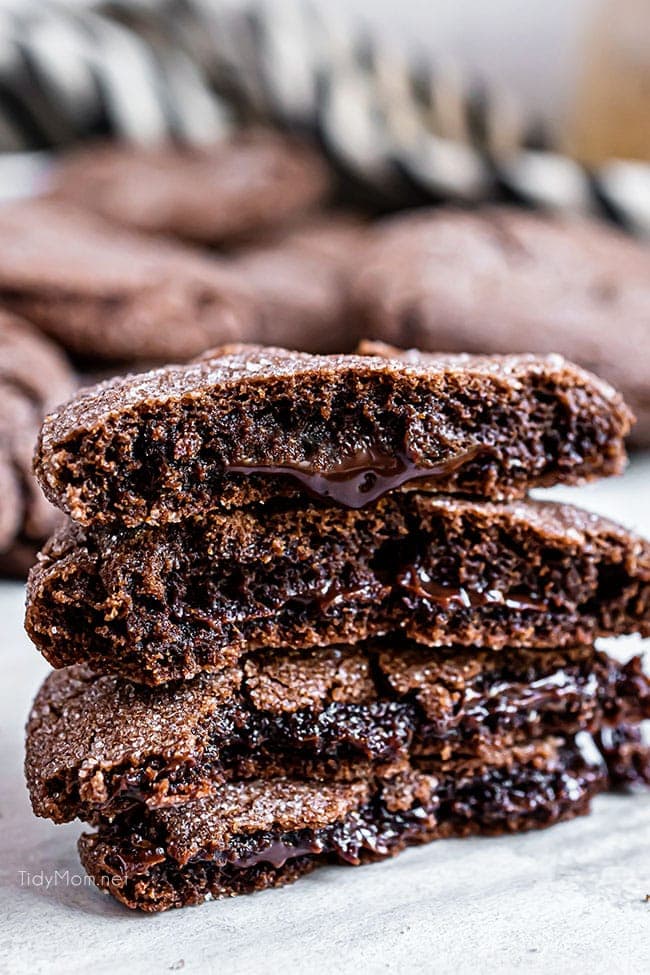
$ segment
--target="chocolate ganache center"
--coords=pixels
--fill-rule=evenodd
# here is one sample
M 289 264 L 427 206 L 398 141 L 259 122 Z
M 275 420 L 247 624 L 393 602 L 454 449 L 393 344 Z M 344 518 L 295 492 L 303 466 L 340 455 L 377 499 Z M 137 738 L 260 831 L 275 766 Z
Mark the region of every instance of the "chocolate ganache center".
M 232 850 L 217 855 L 215 859 L 233 869 L 244 870 L 265 863 L 281 869 L 287 862 L 306 856 L 327 857 L 334 854 L 339 861 L 355 865 L 360 863 L 364 853 L 377 857 L 389 856 L 392 849 L 436 828 L 436 813 L 440 805 L 438 794 L 433 793 L 424 804 L 419 803 L 407 810 L 390 812 L 383 804 L 365 806 L 340 821 L 316 830 L 306 829 L 293 834 L 268 834 L 258 837 L 234 837 Z M 193 860 L 211 859 L 202 850 Z
M 317 855 L 323 853 L 323 844 L 315 837 L 309 841 L 291 843 L 278 839 L 273 840 L 266 846 L 256 851 L 246 855 L 234 858 L 228 861 L 230 865 L 238 869 L 246 869 L 261 863 L 268 863 L 277 869 L 283 867 L 288 861 L 307 855 Z
M 502 605 L 508 608 L 521 611 L 546 612 L 549 607 L 542 601 L 534 598 L 526 593 L 513 592 L 505 593 L 498 589 L 473 590 L 467 587 L 443 585 L 436 582 L 424 567 L 415 564 L 405 567 L 396 580 L 401 587 L 419 598 L 432 602 L 446 610 L 459 606 L 470 609 L 494 605 Z
M 390 453 L 373 445 L 361 447 L 356 451 L 341 458 L 337 465 L 326 470 L 315 470 L 305 464 L 285 464 L 277 465 L 250 463 L 227 464 L 227 473 L 287 476 L 296 480 L 311 494 L 319 498 L 334 501 L 348 508 L 359 509 L 403 485 L 416 480 L 439 481 L 449 477 L 490 448 L 480 445 L 475 445 L 444 460 L 423 466 L 416 465 L 404 450 Z

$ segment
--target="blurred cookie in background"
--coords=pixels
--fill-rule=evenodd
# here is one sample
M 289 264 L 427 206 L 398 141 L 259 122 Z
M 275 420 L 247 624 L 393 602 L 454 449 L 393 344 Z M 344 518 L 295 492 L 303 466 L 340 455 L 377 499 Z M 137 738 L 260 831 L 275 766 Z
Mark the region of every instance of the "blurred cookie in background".
M 301 351 L 326 353 L 352 351 L 360 335 L 350 311 L 350 284 L 354 265 L 365 240 L 366 228 L 359 218 L 349 215 L 332 213 L 314 219 L 295 229 L 277 242 L 240 252 L 233 260 L 233 266 L 241 274 L 253 294 L 256 308 L 255 342 L 285 347 Z
M 52 343 L 37 333 L 26 321 L 0 311 L 0 575 L 22 576 L 35 560 L 36 553 L 61 520 L 60 513 L 46 501 L 32 473 L 32 457 L 41 423 L 45 414 L 71 397 L 76 385 L 73 373 L 61 351 Z
M 195 243 L 222 246 L 263 234 L 295 219 L 323 201 L 330 191 L 330 175 L 324 159 L 316 150 L 293 138 L 267 130 L 251 130 L 211 147 L 182 147 L 169 145 L 159 148 L 145 148 L 122 144 L 89 147 L 61 161 L 53 176 L 53 194 L 80 204 L 125 227 L 149 233 L 171 236 Z
M 492 207 L 474 211 L 444 209 L 413 212 L 386 220 L 376 228 L 367 247 L 353 286 L 353 305 L 364 335 L 401 346 L 440 351 L 486 353 L 557 352 L 604 377 L 622 392 L 638 418 L 632 437 L 638 444 L 650 444 L 650 248 L 593 220 L 546 216 L 513 209 Z
M 13 202 L 0 208 L 0 305 L 23 316 L 56 340 L 75 357 L 92 362 L 129 362 L 187 359 L 211 346 L 231 341 L 248 341 L 253 320 L 253 307 L 242 277 L 229 270 L 224 262 L 176 242 L 155 239 L 118 228 L 94 214 L 61 200 L 38 199 Z

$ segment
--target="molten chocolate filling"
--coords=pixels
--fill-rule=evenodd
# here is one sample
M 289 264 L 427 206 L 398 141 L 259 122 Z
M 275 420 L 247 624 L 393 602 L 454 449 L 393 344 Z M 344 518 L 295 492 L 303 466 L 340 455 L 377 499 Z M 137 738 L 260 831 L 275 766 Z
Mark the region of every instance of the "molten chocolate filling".
M 315 471 L 305 465 L 262 465 L 250 463 L 228 465 L 227 473 L 273 475 L 287 476 L 297 480 L 312 496 L 333 501 L 351 509 L 360 509 L 396 489 L 410 482 L 425 480 L 433 484 L 452 475 L 482 454 L 490 452 L 491 448 L 481 445 L 476 445 L 446 460 L 423 467 L 416 465 L 404 451 L 393 454 L 371 445 L 341 459 L 338 465 L 326 471 Z
M 540 613 L 547 612 L 549 607 L 546 602 L 534 599 L 526 594 L 512 592 L 505 594 L 499 589 L 474 590 L 463 587 L 454 587 L 436 583 L 424 567 L 416 564 L 406 567 L 396 578 L 398 585 L 422 599 L 432 602 L 446 610 L 458 606 L 468 608 L 478 608 L 490 605 L 502 605 L 510 609 Z

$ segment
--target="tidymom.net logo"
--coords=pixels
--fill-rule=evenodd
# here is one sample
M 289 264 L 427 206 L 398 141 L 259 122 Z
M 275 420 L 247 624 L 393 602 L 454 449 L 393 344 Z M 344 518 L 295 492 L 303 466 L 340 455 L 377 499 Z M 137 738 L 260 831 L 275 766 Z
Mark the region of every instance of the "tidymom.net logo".
M 102 888 L 121 887 L 124 882 L 120 876 L 103 876 L 96 880 L 87 874 L 77 873 L 67 869 L 58 869 L 53 872 L 18 870 L 18 883 L 20 887 L 27 888 L 51 889 L 59 887 L 98 887 Z

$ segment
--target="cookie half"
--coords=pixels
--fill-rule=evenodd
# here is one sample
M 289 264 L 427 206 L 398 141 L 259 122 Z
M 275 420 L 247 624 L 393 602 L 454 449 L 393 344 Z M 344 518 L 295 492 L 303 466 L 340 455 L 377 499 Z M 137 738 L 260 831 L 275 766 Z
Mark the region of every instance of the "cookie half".
M 382 356 L 313 356 L 257 346 L 234 346 L 211 352 L 195 362 L 110 381 L 82 392 L 71 404 L 45 420 L 36 461 L 36 471 L 48 497 L 83 525 L 119 522 L 128 526 L 176 521 L 220 507 L 237 507 L 257 500 L 314 495 L 350 508 L 362 508 L 393 489 L 415 485 L 432 492 L 455 492 L 483 498 L 519 497 L 533 486 L 579 482 L 622 471 L 625 461 L 623 441 L 632 418 L 620 397 L 608 385 L 556 356 L 542 357 L 400 356 L 397 350 Z
M 125 531 L 87 531 L 69 522 L 44 550 L 29 580 L 26 625 L 30 638 L 54 667 L 86 662 L 98 672 L 119 673 L 145 683 L 156 684 L 230 666 L 249 650 L 280 647 L 304 648 L 359 641 L 383 634 L 403 634 L 425 645 L 557 648 L 591 643 L 596 637 L 630 633 L 650 634 L 650 543 L 624 528 L 574 507 L 550 502 L 491 503 L 410 492 L 391 493 L 367 508 L 355 510 L 318 503 L 262 505 L 242 511 L 214 512 L 204 518 Z
M 575 744 L 560 746 L 548 739 L 502 754 L 499 764 L 488 765 L 460 774 L 439 776 L 408 770 L 382 781 L 363 780 L 347 784 L 315 785 L 283 778 L 226 785 L 212 798 L 121 819 L 79 839 L 82 864 L 98 886 L 129 907 L 147 911 L 159 911 L 289 883 L 321 863 L 334 862 L 357 865 L 393 856 L 406 846 L 445 837 L 483 833 L 493 835 L 543 827 L 588 811 L 590 798 L 608 785 L 605 767 L 585 759 Z
M 506 650 L 498 654 L 477 650 L 432 649 L 384 643 L 303 651 L 280 650 L 260 656 L 250 653 L 238 667 L 153 690 L 116 676 L 97 676 L 79 665 L 54 672 L 45 681 L 34 702 L 27 729 L 26 777 L 35 814 L 63 822 L 77 817 L 90 822 L 115 818 L 142 803 L 152 810 L 215 794 L 227 781 L 285 775 L 306 781 L 347 781 L 400 769 L 409 760 L 425 761 L 436 774 L 487 763 L 506 749 L 549 734 L 568 738 L 584 730 L 610 737 L 650 716 L 650 684 L 637 657 L 623 664 L 589 647 L 543 652 Z

